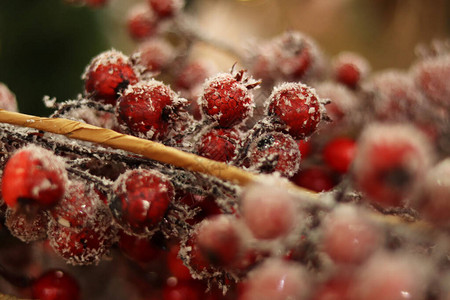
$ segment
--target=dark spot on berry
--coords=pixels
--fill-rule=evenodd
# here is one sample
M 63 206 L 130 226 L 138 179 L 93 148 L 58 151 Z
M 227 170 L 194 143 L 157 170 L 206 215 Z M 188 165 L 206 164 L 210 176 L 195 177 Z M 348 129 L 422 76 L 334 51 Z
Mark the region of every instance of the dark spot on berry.
M 121 78 L 124 79 L 114 88 L 114 92 L 117 94 L 122 91 L 126 89 L 130 83 L 130 81 L 126 79 Z
M 267 135 L 267 136 L 263 138 L 259 141 L 258 140 L 257 146 L 258 150 L 263 151 L 267 149 L 271 146 L 272 146 L 275 141 L 275 138 L 272 136 L 274 135 Z
M 397 167 L 384 172 L 383 172 L 381 176 L 388 186 L 390 186 L 394 188 L 405 188 L 410 184 L 411 180 L 411 175 L 405 168 L 401 167 Z

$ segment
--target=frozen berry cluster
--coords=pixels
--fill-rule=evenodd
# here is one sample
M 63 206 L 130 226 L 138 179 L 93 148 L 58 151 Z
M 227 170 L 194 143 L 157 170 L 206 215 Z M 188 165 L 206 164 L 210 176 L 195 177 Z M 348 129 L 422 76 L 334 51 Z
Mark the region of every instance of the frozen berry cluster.
M 225 45 L 205 37 L 190 25 L 181 0 L 149 0 L 132 8 L 127 16 L 128 33 L 137 43 L 135 51 L 128 55 L 113 49 L 98 54 L 87 66 L 82 76 L 84 87 L 77 99 L 58 102 L 45 98 L 46 105 L 54 109 L 52 117 L 74 120 L 144 139 L 218 162 L 255 174 L 257 181 L 244 186 L 133 154 L 92 143 L 80 142 L 38 130 L 0 124 L 1 201 L 0 290 L 25 298 L 54 299 L 240 299 L 384 300 L 450 300 L 450 123 L 450 88 L 450 49 L 443 44 L 431 46 L 406 70 L 395 69 L 372 71 L 369 62 L 357 53 L 343 52 L 333 57 L 327 56 L 312 38 L 300 32 L 290 31 L 239 52 L 239 62 L 228 70 L 221 70 L 210 62 L 190 56 L 196 42 L 208 42 L 219 49 Z M 0 108 L 17 112 L 15 95 L 0 83 Z

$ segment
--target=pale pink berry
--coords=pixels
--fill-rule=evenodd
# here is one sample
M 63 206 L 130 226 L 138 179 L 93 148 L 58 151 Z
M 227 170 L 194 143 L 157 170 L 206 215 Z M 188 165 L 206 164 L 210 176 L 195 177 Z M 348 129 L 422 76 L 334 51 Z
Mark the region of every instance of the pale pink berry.
M 17 104 L 16 97 L 9 89 L 6 85 L 0 82 L 0 108 L 3 109 L 10 111 L 17 112 L 18 110 Z

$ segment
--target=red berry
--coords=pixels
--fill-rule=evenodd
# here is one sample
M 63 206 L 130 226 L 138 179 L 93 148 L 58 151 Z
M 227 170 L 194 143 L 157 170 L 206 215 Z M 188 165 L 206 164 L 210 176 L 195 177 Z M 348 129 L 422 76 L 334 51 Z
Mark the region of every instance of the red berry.
M 416 63 L 413 67 L 413 76 L 417 85 L 427 98 L 435 104 L 448 108 L 450 107 L 450 88 L 448 83 L 448 79 L 450 76 L 450 54 L 442 55 L 425 59 Z
M 336 263 L 353 264 L 359 264 L 366 260 L 376 250 L 382 246 L 382 241 L 381 234 L 376 226 L 369 221 L 367 215 L 351 206 L 341 206 L 326 216 L 322 225 L 322 234 L 320 246 L 323 251 Z
M 240 139 L 239 132 L 234 129 L 222 129 L 213 129 L 203 134 L 200 140 L 198 147 L 198 154 L 201 156 L 218 161 L 223 162 L 231 162 L 236 155 L 236 148 L 239 143 Z
M 241 253 L 243 240 L 239 232 L 236 218 L 229 215 L 218 215 L 206 219 L 197 225 L 193 237 L 196 249 L 198 249 L 200 255 L 212 266 L 229 266 L 234 262 L 235 262 Z
M 151 7 L 157 15 L 161 18 L 172 17 L 179 13 L 183 7 L 184 5 L 184 0 L 148 0 L 148 2 Z
M 335 276 L 323 283 L 319 285 L 314 293 L 312 300 L 352 300 L 350 293 L 350 289 L 354 281 L 352 276 L 339 272 Z
M 0 82 L 0 108 L 3 109 L 10 111 L 16 112 L 18 111 L 16 98 L 15 96 L 9 89 L 6 85 Z
M 174 194 L 174 190 L 170 181 L 162 174 L 157 171 L 141 169 L 129 170 L 119 176 L 115 182 L 113 189 L 115 195 L 109 205 L 115 219 L 122 228 L 129 233 L 142 234 L 148 235 L 155 231 L 158 227 L 158 225 L 164 217 L 169 205 L 173 198 Z
M 62 226 L 80 229 L 84 227 L 89 223 L 94 222 L 97 212 L 103 204 L 100 200 L 97 193 L 88 185 L 86 183 L 79 181 L 71 181 L 62 200 L 54 207 L 50 211 L 52 217 Z
M 327 164 L 330 167 L 334 170 L 340 173 L 345 173 L 348 171 L 356 153 L 356 142 L 352 139 L 345 137 L 339 137 L 333 139 L 326 144 L 324 148 L 322 153 L 323 159 Z
M 333 59 L 333 71 L 336 81 L 340 82 L 348 87 L 353 89 L 357 87 L 360 83 L 367 75 L 370 70 L 370 66 L 367 60 L 363 57 L 358 54 L 350 52 L 343 52 Z
M 152 79 L 152 80 L 140 82 L 134 85 L 130 85 L 123 93 L 123 94 L 118 100 L 116 108 L 116 116 L 122 131 L 144 138 L 156 140 L 161 140 L 166 137 L 174 122 L 176 112 L 179 107 L 183 105 L 185 100 L 178 97 L 178 95 L 162 82 Z
M 269 98 L 268 109 L 268 114 L 277 118 L 286 126 L 286 131 L 291 134 L 294 138 L 304 138 L 309 136 L 314 132 L 315 132 L 322 117 L 324 107 L 314 89 L 302 83 L 284 83 L 274 89 Z
M 127 18 L 127 26 L 128 32 L 133 39 L 140 41 L 155 35 L 158 29 L 158 22 L 157 18 L 152 10 L 146 5 L 142 3 L 139 3 L 133 6 L 132 6 L 128 13 Z
M 111 104 L 115 104 L 116 100 L 121 92 L 130 84 L 137 83 L 138 79 L 127 57 L 120 52 L 114 50 L 110 50 L 102 53 L 95 57 L 87 67 L 85 72 L 82 77 L 85 82 L 85 91 L 88 96 L 96 100 Z
M 212 75 L 213 71 L 215 68 L 209 61 L 197 60 L 184 65 L 177 73 L 175 79 L 175 86 L 180 89 L 186 90 L 190 90 L 202 84 L 208 77 Z
M 307 299 L 307 295 L 309 294 L 308 285 L 308 278 L 305 271 L 302 266 L 298 264 L 277 259 L 269 259 L 249 273 L 248 278 L 245 283 L 242 294 L 237 298 L 240 300 L 277 300 L 296 299 L 300 300 Z
M 253 111 L 253 98 L 246 83 L 247 79 L 242 78 L 243 74 L 243 70 L 235 76 L 227 73 L 219 74 L 205 82 L 203 93 L 200 100 L 200 106 L 206 118 L 216 122 L 222 127 L 228 128 L 243 122 L 248 117 L 252 115 Z
M 95 223 L 89 224 L 80 229 L 63 226 L 52 220 L 49 224 L 48 237 L 53 250 L 70 264 L 75 265 L 85 265 L 98 263 L 109 250 L 115 241 L 116 231 L 112 224 L 112 219 L 110 213 L 105 208 L 96 213 Z
M 200 282 L 196 281 L 180 281 L 174 278 L 169 278 L 166 283 L 163 289 L 163 300 L 201 300 L 205 299 L 205 288 Z
M 77 280 L 68 273 L 61 270 L 55 269 L 53 270 L 49 270 L 43 274 L 33 282 L 32 287 L 32 297 L 37 299 L 44 300 L 77 300 L 81 298 L 80 293 L 80 288 Z
M 204 219 L 212 216 L 222 214 L 222 211 L 216 202 L 216 197 L 210 195 L 208 196 L 204 196 L 194 195 L 190 193 L 184 193 L 177 195 L 178 200 L 187 205 L 193 210 L 197 210 L 197 212 L 192 219 L 187 219 L 186 222 L 191 225 L 196 224 L 200 222 Z
M 300 165 L 301 156 L 297 142 L 288 135 L 278 132 L 271 132 L 260 136 L 249 146 L 248 155 L 251 166 L 261 172 L 266 173 L 279 172 L 282 176 L 289 177 L 296 173 Z
M 178 245 L 171 247 L 167 255 L 167 266 L 171 274 L 179 280 L 191 280 L 192 278 L 190 271 L 186 266 L 183 261 L 178 255 L 180 248 Z
M 311 141 L 309 140 L 300 140 L 297 142 L 301 157 L 302 159 L 306 159 L 311 153 L 312 149 Z
M 168 66 L 173 60 L 175 56 L 174 50 L 172 45 L 165 41 L 161 39 L 152 39 L 144 42 L 140 44 L 138 48 L 133 55 L 134 64 L 138 68 L 140 68 L 142 73 L 148 73 L 153 74 L 160 71 Z
M 429 142 L 420 130 L 406 125 L 395 125 L 375 124 L 364 130 L 358 142 L 358 149 L 353 166 L 353 171 L 356 184 L 369 198 L 369 200 L 383 206 L 403 206 L 409 198 L 413 198 L 417 196 L 420 185 L 424 178 L 426 170 L 431 166 L 433 155 Z
M 53 206 L 61 200 L 64 194 L 67 178 L 64 162 L 52 152 L 36 146 L 30 145 L 19 150 L 10 157 L 4 169 L 2 180 L 2 195 L 5 202 L 10 208 L 17 208 L 18 205 L 34 204 L 45 208 Z
M 301 170 L 291 178 L 291 181 L 301 187 L 317 192 L 330 191 L 335 185 L 334 180 L 330 173 L 325 170 L 325 169 L 317 167 L 311 167 L 307 169 Z
M 241 204 L 241 209 L 242 217 L 245 223 L 255 238 L 262 239 L 273 239 L 287 236 L 294 228 L 296 224 L 298 215 L 296 211 L 296 204 L 290 194 L 281 188 L 275 186 L 264 184 L 258 184 L 247 188 L 242 195 Z
M 146 237 L 139 237 L 131 235 L 121 230 L 119 232 L 119 238 L 118 245 L 121 251 L 129 258 L 137 262 L 142 263 L 148 263 L 158 258 L 160 254 L 160 249 L 154 244 L 150 238 Z
M 5 225 L 9 230 L 11 234 L 22 241 L 27 243 L 31 242 L 45 239 L 47 236 L 47 227 L 49 220 L 47 214 L 44 210 L 38 210 L 34 215 L 27 214 L 19 210 L 15 211 L 7 208 L 5 215 Z

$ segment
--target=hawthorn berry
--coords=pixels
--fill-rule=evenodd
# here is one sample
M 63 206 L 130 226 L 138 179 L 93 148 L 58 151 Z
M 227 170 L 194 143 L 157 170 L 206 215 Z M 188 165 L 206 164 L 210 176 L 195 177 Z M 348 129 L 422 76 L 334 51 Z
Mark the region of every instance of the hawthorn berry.
M 323 159 L 329 167 L 336 171 L 340 173 L 346 173 L 349 169 L 352 162 L 356 154 L 356 143 L 353 139 L 346 137 L 338 137 L 333 139 L 326 144 L 323 149 L 322 154 Z
M 367 195 L 370 201 L 382 206 L 404 206 L 410 198 L 417 197 L 418 191 L 420 191 L 420 184 L 423 180 L 426 172 L 430 167 L 433 160 L 434 154 L 428 140 L 421 131 L 409 125 L 401 124 L 394 125 L 382 124 L 374 124 L 365 128 L 358 141 L 358 150 L 355 157 L 353 165 L 353 176 L 357 187 Z
M 279 172 L 282 176 L 289 177 L 295 174 L 299 168 L 301 157 L 300 151 L 297 142 L 288 135 L 280 132 L 270 132 L 262 135 L 255 140 L 250 146 L 248 151 L 248 155 L 251 167 L 263 173 Z
M 301 139 L 309 136 L 316 131 L 320 121 L 324 115 L 325 109 L 314 89 L 302 83 L 284 83 L 274 88 L 274 89 L 269 98 L 268 105 L 268 110 L 267 115 L 275 117 L 285 126 L 285 130 L 295 138 Z
M 59 269 L 52 269 L 47 271 L 34 280 L 31 287 L 32 291 L 32 297 L 36 299 L 45 300 L 77 300 L 81 298 L 80 287 L 78 281 L 71 275 L 69 273 Z
M 158 30 L 159 25 L 157 17 L 153 10 L 149 9 L 147 5 L 139 3 L 133 6 L 132 6 L 127 15 L 127 26 L 128 32 L 132 38 L 138 41 L 141 41 L 150 37 L 154 36 Z
M 145 138 L 155 140 L 163 140 L 168 134 L 176 118 L 176 114 L 180 108 L 185 104 L 185 99 L 179 98 L 177 94 L 168 86 L 157 80 L 152 79 L 148 81 L 142 81 L 128 87 L 118 99 L 115 112 L 121 131 Z
M 27 243 L 36 241 L 43 240 L 47 237 L 47 229 L 49 220 L 46 211 L 42 210 L 38 211 L 33 215 L 27 214 L 19 210 L 7 209 L 5 215 L 5 225 L 9 230 L 12 235 L 22 241 Z
M 176 15 L 180 12 L 184 5 L 184 0 L 147 0 L 149 5 L 158 16 L 159 18 L 163 18 L 172 17 Z
M 162 39 L 150 39 L 140 44 L 135 52 L 132 56 L 133 63 L 135 67 L 139 69 L 141 73 L 148 73 L 153 74 L 159 72 L 168 66 L 173 60 L 175 56 L 175 53 L 172 45 Z
M 113 189 L 114 195 L 110 202 L 109 206 L 116 221 L 127 233 L 143 235 L 148 235 L 154 232 L 164 217 L 170 203 L 173 199 L 174 195 L 174 189 L 171 182 L 162 173 L 153 170 L 139 169 L 133 169 L 127 171 L 118 177 L 114 184 Z
M 333 73 L 336 81 L 352 89 L 354 89 L 359 85 L 361 81 L 365 79 L 370 71 L 370 65 L 366 58 L 356 53 L 350 52 L 341 52 L 334 58 L 332 63 Z
M 200 85 L 209 77 L 213 74 L 216 68 L 211 62 L 203 60 L 197 60 L 190 62 L 180 68 L 177 72 L 175 76 L 174 82 L 175 86 L 179 89 L 186 90 L 190 90 Z
M 9 89 L 5 84 L 0 82 L 0 108 L 3 109 L 10 111 L 17 112 L 18 110 L 16 97 Z
M 239 145 L 240 139 L 239 132 L 235 129 L 226 129 L 218 128 L 216 129 L 212 129 L 201 136 L 198 146 L 198 154 L 201 156 L 218 161 L 223 162 L 231 162 L 236 155 L 237 147 Z
M 67 176 L 63 160 L 50 151 L 34 145 L 29 145 L 18 150 L 9 158 L 4 169 L 2 180 L 2 195 L 5 202 L 9 207 L 15 209 L 19 206 L 36 205 L 43 208 L 47 208 L 55 205 L 61 200 L 65 192 Z
M 94 58 L 86 68 L 82 78 L 85 82 L 85 92 L 88 97 L 109 104 L 115 104 L 120 92 L 121 93 L 129 84 L 137 83 L 138 79 L 134 70 L 129 61 L 129 58 L 119 51 L 114 50 L 110 50 L 100 54 Z
M 204 116 L 209 120 L 217 122 L 219 126 L 229 128 L 243 122 L 244 120 L 252 115 L 254 106 L 253 97 L 249 90 L 256 87 L 258 83 L 254 82 L 249 78 L 244 78 L 244 71 L 241 71 L 234 75 L 227 73 L 222 73 L 210 78 L 204 83 L 202 96 L 199 103 Z

